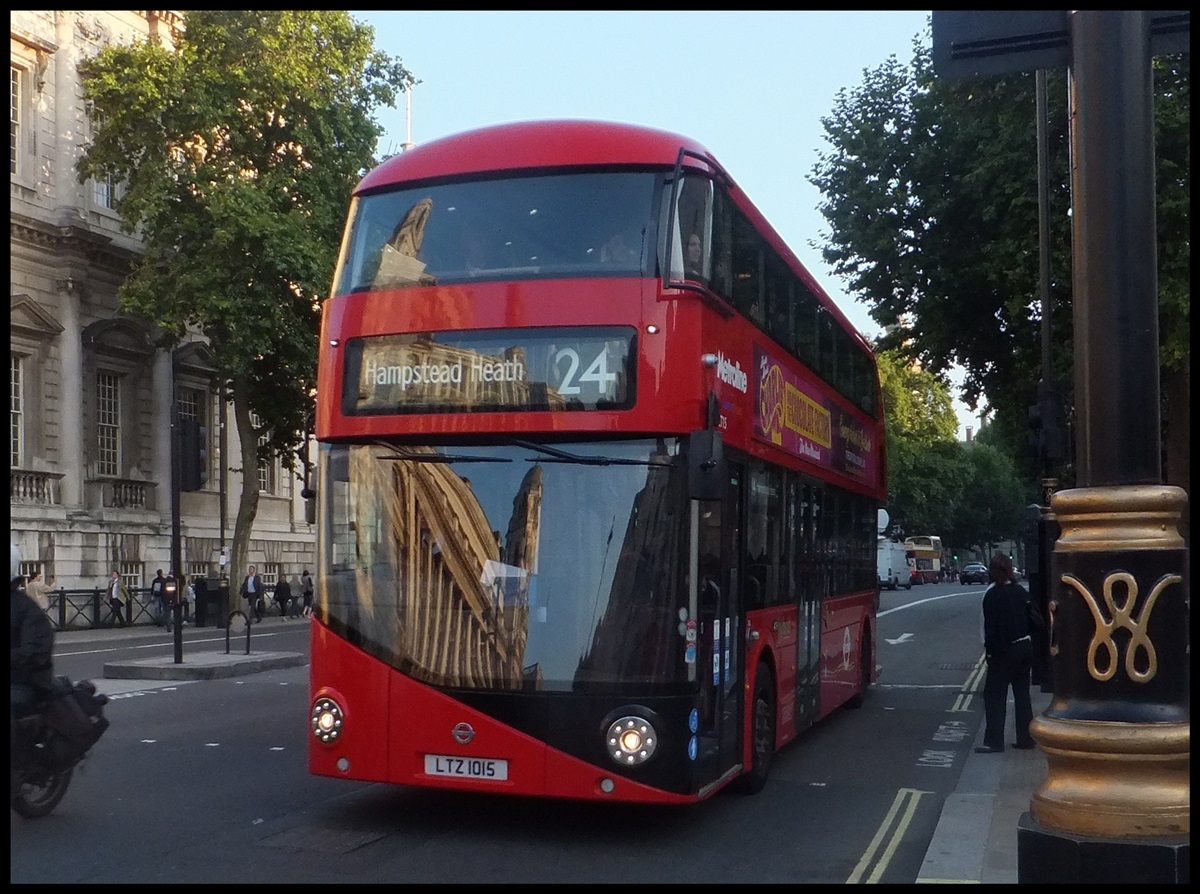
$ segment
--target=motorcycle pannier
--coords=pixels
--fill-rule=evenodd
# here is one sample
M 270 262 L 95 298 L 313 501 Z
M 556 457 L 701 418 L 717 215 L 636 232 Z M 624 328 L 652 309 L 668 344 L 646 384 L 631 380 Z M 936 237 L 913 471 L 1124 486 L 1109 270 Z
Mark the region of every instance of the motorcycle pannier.
M 73 685 L 64 677 L 59 677 L 56 683 L 54 694 L 43 710 L 43 716 L 48 726 L 58 734 L 52 741 L 55 763 L 61 766 L 69 766 L 82 757 L 103 734 L 110 723 L 104 716 L 102 709 L 107 700 L 106 696 L 96 694 L 95 686 L 89 681 L 79 681 Z

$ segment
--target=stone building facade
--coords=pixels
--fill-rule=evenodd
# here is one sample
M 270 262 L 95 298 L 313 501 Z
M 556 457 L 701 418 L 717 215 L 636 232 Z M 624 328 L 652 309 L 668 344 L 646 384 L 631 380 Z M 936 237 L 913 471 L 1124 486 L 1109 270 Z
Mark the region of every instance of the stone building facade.
M 115 292 L 139 253 L 138 240 L 123 233 L 114 206 L 121 184 L 77 181 L 75 163 L 89 138 L 91 122 L 77 68 L 107 43 L 156 38 L 169 47 L 182 24 L 180 13 L 168 11 L 13 11 L 10 20 L 11 117 L 10 150 L 10 538 L 21 548 L 26 575 L 38 568 L 46 581 L 68 588 L 97 586 L 116 567 L 131 586 L 145 587 L 158 569 L 169 570 L 172 563 L 172 412 L 199 425 L 207 451 L 207 480 L 198 491 L 180 494 L 181 569 L 190 576 L 218 576 L 224 550 L 230 553 L 242 466 L 234 420 L 219 400 L 207 346 L 199 335 L 170 352 L 156 349 L 153 327 L 119 311 Z M 300 480 L 278 463 L 263 463 L 257 469 L 260 499 L 249 556 L 267 581 L 313 567 L 315 536 L 305 519 Z

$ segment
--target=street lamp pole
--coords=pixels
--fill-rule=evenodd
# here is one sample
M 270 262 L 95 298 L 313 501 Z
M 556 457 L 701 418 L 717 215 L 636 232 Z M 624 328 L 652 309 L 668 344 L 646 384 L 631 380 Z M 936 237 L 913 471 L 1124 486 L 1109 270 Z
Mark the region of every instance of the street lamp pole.
M 1070 12 L 1074 303 L 1077 487 L 1053 493 L 1049 502 L 1062 531 L 1051 554 L 1050 643 L 1054 700 L 1029 728 L 1047 760 L 1047 777 L 1034 794 L 1018 829 L 1018 873 L 1020 882 L 1186 882 L 1190 864 L 1190 683 L 1187 550 L 1178 528 L 1187 493 L 1161 482 L 1153 99 L 1149 12 L 1092 10 Z
M 220 374 L 218 384 L 218 412 L 219 418 L 218 447 L 220 467 L 218 471 L 219 493 L 219 540 L 220 544 L 219 573 L 220 586 L 224 587 L 228 585 L 226 556 L 227 472 L 227 397 L 225 377 Z
M 182 566 L 181 504 L 182 473 L 182 439 L 178 405 L 177 376 L 178 348 L 172 352 L 171 365 L 170 445 L 171 459 L 170 489 L 171 493 L 171 570 L 169 580 L 169 610 L 172 621 L 174 644 L 174 663 L 179 664 L 183 661 L 182 650 L 181 607 L 178 600 L 179 588 L 179 576 Z M 168 593 L 164 592 L 160 596 L 165 602 L 168 598 Z
M 1077 487 L 1052 493 L 1048 501 L 1061 530 L 1050 557 L 1048 630 L 1054 699 L 1029 729 L 1047 761 L 1047 778 L 1035 792 L 1018 828 L 1018 880 L 1022 883 L 1186 883 L 1190 873 L 1190 679 L 1188 550 L 1179 529 L 1188 494 L 1162 482 L 1159 375 L 1153 54 L 1190 53 L 1189 11 L 1034 10 L 1013 12 L 936 10 L 932 13 L 933 61 L 939 77 L 973 77 L 1068 66 L 1070 83 L 1075 445 Z

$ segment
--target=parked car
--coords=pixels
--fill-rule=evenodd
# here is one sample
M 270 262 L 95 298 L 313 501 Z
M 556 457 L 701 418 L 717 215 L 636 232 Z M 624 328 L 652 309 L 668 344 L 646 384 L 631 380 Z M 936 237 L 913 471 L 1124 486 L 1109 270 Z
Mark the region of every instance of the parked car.
M 988 581 L 988 575 L 987 568 L 983 565 L 979 563 L 967 563 L 962 569 L 959 574 L 959 584 L 971 584 L 975 583 L 986 584 Z

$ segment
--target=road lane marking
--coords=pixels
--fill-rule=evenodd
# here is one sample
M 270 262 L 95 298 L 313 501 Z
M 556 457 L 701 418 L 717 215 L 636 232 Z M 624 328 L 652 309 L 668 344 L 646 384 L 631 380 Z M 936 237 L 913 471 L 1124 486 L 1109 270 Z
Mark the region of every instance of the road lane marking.
M 863 883 L 874 884 L 879 882 L 910 825 L 921 797 L 933 793 L 907 788 L 899 790 L 880 826 L 863 856 L 847 880 L 847 884 Z M 863 876 L 873 864 L 874 867 L 864 881 Z

